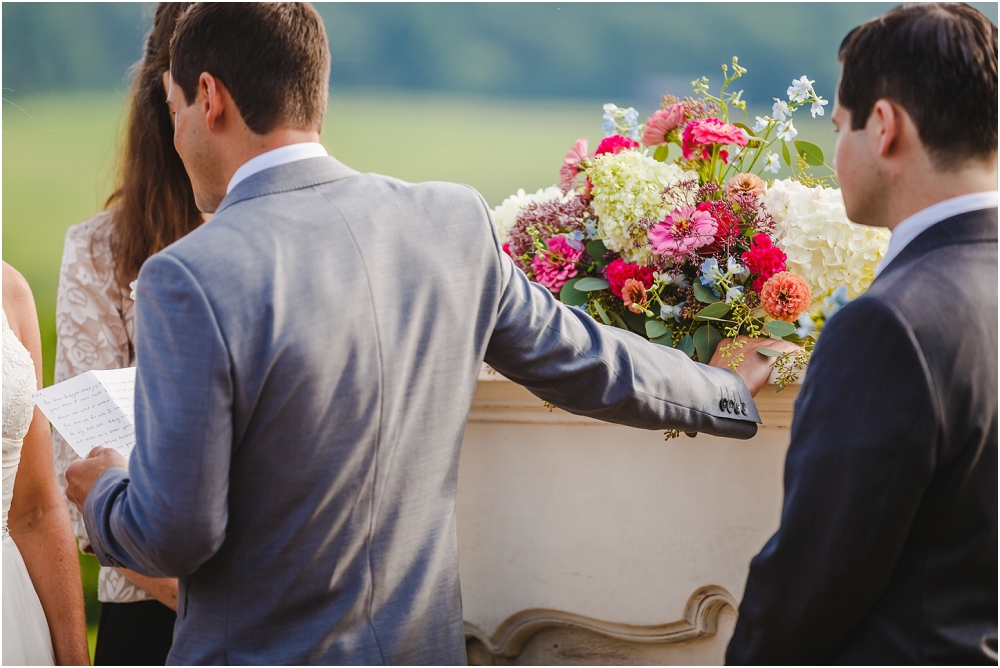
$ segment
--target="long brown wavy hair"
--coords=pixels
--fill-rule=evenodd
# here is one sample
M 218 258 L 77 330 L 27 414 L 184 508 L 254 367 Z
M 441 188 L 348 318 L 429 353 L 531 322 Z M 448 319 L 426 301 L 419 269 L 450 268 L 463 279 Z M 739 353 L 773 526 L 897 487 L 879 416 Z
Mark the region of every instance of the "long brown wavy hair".
M 176 3 L 162 2 L 156 8 L 153 27 L 146 40 L 145 52 L 132 85 L 128 118 L 118 165 L 118 186 L 104 206 L 110 209 L 110 245 L 116 281 L 124 287 L 137 278 L 142 265 L 149 257 L 195 229 L 204 221 L 195 203 L 192 186 L 183 164 L 173 145 L 173 129 L 166 102 L 163 75 L 170 67 L 170 42 L 177 20 L 192 3 Z

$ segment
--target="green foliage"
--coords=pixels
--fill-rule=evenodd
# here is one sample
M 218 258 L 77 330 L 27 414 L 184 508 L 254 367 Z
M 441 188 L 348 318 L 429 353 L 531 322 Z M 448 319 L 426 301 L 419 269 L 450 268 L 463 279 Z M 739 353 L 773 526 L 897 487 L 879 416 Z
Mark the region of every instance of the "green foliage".
M 608 311 L 608 315 L 610 316 L 613 321 L 615 325 L 622 329 L 628 330 L 628 327 L 622 318 L 619 314 L 613 311 Z
M 581 306 L 587 303 L 588 297 L 586 293 L 576 290 L 574 286 L 581 279 L 575 278 L 566 282 L 560 291 L 559 298 L 563 303 L 573 306 Z
M 647 320 L 645 323 L 645 332 L 648 338 L 651 340 L 665 336 L 669 331 L 665 324 L 657 320 Z
M 782 139 L 782 157 L 787 166 L 791 166 L 792 164 L 790 153 L 787 142 Z
M 822 149 L 818 146 L 810 142 L 795 139 L 794 144 L 798 155 L 802 156 L 806 163 L 811 166 L 820 166 L 824 165 L 824 155 Z
M 711 304 L 698 312 L 695 317 L 696 320 L 717 320 L 721 319 L 728 314 L 731 309 L 730 304 L 718 301 Z
M 695 281 L 692 285 L 695 297 L 699 301 L 703 303 L 711 304 L 719 302 L 721 300 L 712 292 L 711 288 L 704 285 L 699 281 Z
M 645 331 L 646 317 L 641 313 L 635 313 L 629 310 L 625 310 L 622 316 L 629 329 L 637 334 L 644 335 Z
M 690 334 L 685 334 L 678 343 L 676 347 L 690 357 L 693 357 L 695 350 L 694 340 Z
M 583 278 L 575 284 L 575 289 L 584 292 L 590 292 L 608 289 L 610 284 L 607 280 L 593 277 L 586 277 L 588 278 Z
M 603 258 L 609 252 L 602 239 L 588 242 L 585 248 L 586 252 L 594 262 L 595 266 L 604 267 L 606 264 Z
M 717 329 L 713 326 L 709 324 L 705 324 L 696 330 L 693 337 L 693 343 L 697 353 L 698 361 L 707 364 L 711 359 L 717 347 L 723 338 Z
M 598 314 L 601 320 L 607 325 L 611 325 L 612 322 L 607 312 L 603 306 L 599 301 L 594 301 L 592 303 Z
M 648 339 L 653 343 L 670 347 L 674 346 L 673 345 L 673 339 L 674 335 L 673 331 L 669 328 L 665 328 L 665 333 L 660 336 L 653 338 Z
M 796 328 L 794 324 L 778 320 L 774 320 L 765 324 L 764 327 L 768 334 L 775 338 L 783 338 L 792 334 L 793 334 Z

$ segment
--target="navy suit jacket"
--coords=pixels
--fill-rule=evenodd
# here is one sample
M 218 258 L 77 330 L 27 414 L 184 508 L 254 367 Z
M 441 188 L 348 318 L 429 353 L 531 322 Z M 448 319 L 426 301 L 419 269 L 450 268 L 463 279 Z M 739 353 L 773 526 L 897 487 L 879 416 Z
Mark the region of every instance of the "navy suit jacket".
M 991 641 L 996 648 L 998 599 L 997 430 L 997 209 L 962 214 L 932 226 L 906 246 L 869 289 L 830 320 L 816 348 L 797 403 L 785 471 L 785 493 L 780 528 L 753 561 L 726 663 L 829 664 L 992 663 L 981 648 Z

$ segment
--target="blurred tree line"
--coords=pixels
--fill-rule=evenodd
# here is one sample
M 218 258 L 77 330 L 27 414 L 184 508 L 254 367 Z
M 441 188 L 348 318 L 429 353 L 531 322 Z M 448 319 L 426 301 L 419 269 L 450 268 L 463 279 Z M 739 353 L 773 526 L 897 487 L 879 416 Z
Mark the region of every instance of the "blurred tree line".
M 850 29 L 888 9 L 891 3 L 330 3 L 316 3 L 328 30 L 333 60 L 331 82 L 335 86 L 431 90 L 522 98 L 599 98 L 652 107 L 664 91 L 684 96 L 693 77 L 707 75 L 717 84 L 720 65 L 736 54 L 751 73 L 742 83 L 750 103 L 764 104 L 784 92 L 792 78 L 806 74 L 816 80 L 819 93 L 831 98 L 838 73 L 837 47 Z M 55 90 L 123 88 L 131 65 L 140 55 L 143 35 L 152 23 L 152 3 L 3 3 L 3 85 L 8 96 Z M 974 3 L 996 23 L 997 3 Z

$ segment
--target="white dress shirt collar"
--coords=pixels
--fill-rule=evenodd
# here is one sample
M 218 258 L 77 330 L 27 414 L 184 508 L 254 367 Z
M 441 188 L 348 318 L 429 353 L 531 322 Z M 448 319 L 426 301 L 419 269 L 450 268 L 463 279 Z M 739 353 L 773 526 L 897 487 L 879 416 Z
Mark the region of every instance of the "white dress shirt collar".
M 963 195 L 940 202 L 918 212 L 899 223 L 892 232 L 887 252 L 876 269 L 875 276 L 879 275 L 902 250 L 919 235 L 932 226 L 949 218 L 965 213 L 977 210 L 998 207 L 998 191 L 986 191 Z
M 323 145 L 317 142 L 306 142 L 286 145 L 259 155 L 251 159 L 238 168 L 231 179 L 227 187 L 227 195 L 239 183 L 254 174 L 273 167 L 315 157 L 323 157 L 329 155 Z

